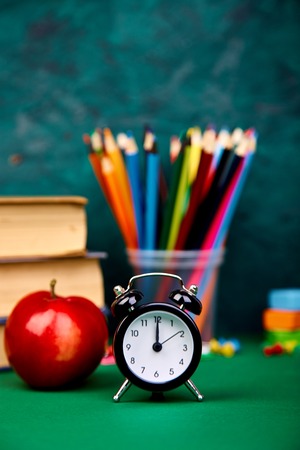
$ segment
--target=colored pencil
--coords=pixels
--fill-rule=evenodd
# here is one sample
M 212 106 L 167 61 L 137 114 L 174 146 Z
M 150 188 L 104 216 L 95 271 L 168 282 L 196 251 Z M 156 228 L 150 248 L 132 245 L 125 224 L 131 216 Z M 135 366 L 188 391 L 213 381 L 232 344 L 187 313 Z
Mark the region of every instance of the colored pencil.
M 222 174 L 224 169 L 228 163 L 228 161 L 232 156 L 232 150 L 234 146 L 231 135 L 232 134 L 223 132 L 220 137 L 216 135 L 215 151 L 218 145 L 223 148 L 221 149 L 217 163 L 213 161 L 210 168 L 208 175 L 205 181 L 205 185 L 203 191 L 203 197 L 207 195 L 210 190 L 219 182 L 219 179 Z
M 182 164 L 180 172 L 180 176 L 178 182 L 173 207 L 170 224 L 168 237 L 166 247 L 167 250 L 174 250 L 179 231 L 182 218 L 185 215 L 186 195 L 188 187 L 189 168 L 191 152 L 190 138 L 184 145 L 182 152 L 183 156 Z
M 222 222 L 227 211 L 232 197 L 234 194 L 234 190 L 235 190 L 243 169 L 243 164 L 240 164 L 232 180 L 216 213 L 201 247 L 201 250 L 207 250 L 215 247 L 215 243 L 219 232 L 221 228 Z
M 166 203 L 163 215 L 163 219 L 161 233 L 159 243 L 159 248 L 164 250 L 166 249 L 169 233 L 172 217 L 175 199 L 176 199 L 177 188 L 181 173 L 181 169 L 184 157 L 184 151 L 182 143 L 180 141 L 180 150 L 175 158 L 173 159 L 171 185 L 170 183 L 169 194 Z M 178 149 L 178 142 L 176 139 L 176 149 Z
M 256 149 L 256 133 L 252 130 L 249 139 L 249 144 L 248 148 L 240 174 L 236 174 L 236 185 L 233 179 L 233 193 L 228 201 L 226 210 L 221 222 L 217 233 L 214 240 L 213 247 L 218 248 L 223 244 L 227 235 L 235 212 L 248 175 L 250 169 L 252 164 L 253 159 Z M 229 191 L 227 195 L 230 195 Z
M 125 161 L 128 174 L 131 192 L 133 203 L 134 215 L 136 224 L 137 232 L 138 247 L 143 249 L 144 233 L 144 219 L 143 221 L 144 209 L 143 200 L 144 194 L 142 189 L 142 185 L 140 177 L 139 157 L 138 148 L 135 140 L 133 135 L 130 131 L 127 135 L 127 139 L 125 142 L 124 153 L 125 151 Z
M 221 156 L 220 161 L 216 169 L 207 194 L 203 201 L 198 207 L 189 233 L 187 239 L 185 247 L 188 249 L 200 249 L 204 237 L 210 222 L 215 211 L 221 196 L 225 188 L 225 184 L 229 181 L 227 176 L 223 175 L 227 174 L 231 166 L 233 154 L 232 153 L 232 146 L 228 145 L 224 150 Z
M 124 161 L 120 148 L 118 146 L 110 129 L 106 127 L 103 130 L 103 138 L 105 150 L 105 154 L 109 157 L 114 167 L 115 173 L 116 173 L 115 182 L 118 186 L 119 195 L 123 204 L 124 210 L 126 214 L 126 219 L 129 223 L 129 229 L 131 230 L 132 238 L 137 242 L 137 230 L 136 223 L 134 219 L 134 215 L 133 200 L 131 194 L 130 185 L 129 180 Z
M 83 140 L 89 151 L 88 157 L 99 185 L 100 185 L 105 198 L 120 229 L 122 235 L 126 234 L 126 243 L 132 248 L 137 248 L 137 243 L 136 238 L 134 235 L 134 224 L 130 223 L 128 215 L 123 218 L 121 217 L 120 208 L 120 202 L 123 203 L 119 185 L 117 173 L 111 162 L 108 162 L 109 158 L 104 151 L 104 143 L 102 139 L 102 132 L 100 129 L 96 129 L 91 136 L 84 134 L 83 136 Z M 114 184 L 111 183 L 111 177 L 114 176 Z
M 116 175 L 117 175 L 113 165 L 110 159 L 105 154 L 102 158 L 102 169 L 103 175 L 105 179 L 106 184 L 109 191 L 111 206 L 112 211 L 118 224 L 127 248 L 136 248 L 137 244 L 132 234 L 128 221 L 126 219 L 126 211 L 124 211 L 124 205 L 120 196 L 117 184 L 115 183 Z
M 242 162 L 238 167 L 233 177 L 221 204 L 215 216 L 212 224 L 201 248 L 203 252 L 220 249 L 224 244 L 235 209 L 248 173 L 256 147 L 256 136 L 252 132 L 250 135 L 242 140 L 236 150 L 243 158 Z M 204 278 L 209 279 L 208 269 L 202 267 L 197 263 L 189 281 L 190 284 L 201 283 L 206 285 Z
M 179 137 L 174 135 L 175 136 L 171 136 L 170 141 L 170 161 L 172 165 L 176 160 L 181 150 L 182 146 L 182 145 L 181 141 Z
M 144 248 L 148 250 L 154 250 L 157 245 L 157 230 L 158 222 L 159 188 L 160 160 L 156 150 L 154 134 L 150 131 L 146 131 L 143 145 L 146 155 L 146 176 L 145 199 L 145 227 Z
M 104 196 L 108 204 L 110 204 L 110 200 L 109 193 L 102 171 L 100 158 L 100 154 L 98 154 L 94 151 L 91 138 L 88 134 L 84 134 L 83 137 L 83 141 L 85 144 L 88 150 L 88 158 L 92 167 L 95 176 L 100 186 Z
M 121 151 L 116 142 L 110 129 L 108 128 L 103 128 L 103 134 L 106 154 L 109 156 L 118 174 L 118 179 L 121 185 L 121 189 L 124 193 L 124 197 L 126 197 L 126 208 L 128 208 L 129 214 L 132 214 L 133 209 L 131 201 L 131 197 L 129 180 L 124 161 Z
M 216 145 L 214 151 L 214 155 L 211 167 L 211 171 L 217 167 L 221 157 L 222 153 L 226 147 L 229 139 L 233 140 L 228 129 L 226 128 L 222 128 L 224 129 L 221 129 L 216 138 Z
M 149 126 L 145 126 L 144 128 L 143 145 L 145 144 L 145 140 L 148 140 L 148 147 L 152 147 L 147 149 L 146 153 L 146 159 L 147 157 L 148 152 L 155 153 L 159 154 L 158 149 L 156 136 L 152 130 Z M 159 191 L 160 201 L 162 204 L 166 201 L 168 194 L 168 184 L 165 177 L 164 171 L 161 164 L 161 158 L 159 157 L 160 161 L 159 168 Z M 144 150 L 146 150 L 145 147 Z
M 182 210 L 183 210 L 185 216 L 187 209 L 189 205 L 192 188 L 194 182 L 197 175 L 199 164 L 200 164 L 202 148 L 202 135 L 201 131 L 199 127 L 194 127 L 187 130 L 187 135 L 190 139 L 190 152 L 188 166 L 187 172 L 188 171 L 187 187 L 185 191 L 185 196 Z M 179 235 L 180 229 L 178 233 Z
M 189 186 L 192 186 L 196 178 L 199 165 L 201 157 L 202 143 L 202 136 L 201 129 L 198 127 L 194 127 L 189 130 L 187 134 L 189 135 L 190 133 L 191 148 L 189 161 L 189 165 L 188 182 Z
M 184 248 L 187 237 L 192 225 L 198 207 L 202 200 L 205 183 L 209 172 L 213 157 L 215 141 L 215 131 L 211 129 L 205 131 L 203 135 L 202 147 L 203 147 L 201 154 L 200 162 L 195 181 L 192 187 L 190 199 L 187 211 L 181 223 L 180 229 L 175 246 L 176 251 Z
M 228 129 L 222 128 L 218 134 L 213 127 L 207 127 L 202 134 L 200 127 L 191 127 L 179 137 L 173 135 L 170 140 L 170 160 L 171 166 L 170 183 L 166 182 L 157 148 L 156 136 L 149 127 L 144 127 L 143 146 L 145 155 L 140 155 L 133 133 L 118 133 L 116 141 L 109 127 L 97 129 L 90 135 L 84 134 L 83 139 L 88 151 L 88 157 L 96 178 L 116 220 L 127 247 L 132 249 L 165 250 L 201 250 L 206 251 L 222 248 L 252 161 L 256 146 L 256 134 L 254 129 L 244 131 L 240 128 L 236 128 L 230 133 Z M 145 172 L 142 176 L 140 156 L 145 159 Z M 198 270 L 194 276 L 202 277 Z

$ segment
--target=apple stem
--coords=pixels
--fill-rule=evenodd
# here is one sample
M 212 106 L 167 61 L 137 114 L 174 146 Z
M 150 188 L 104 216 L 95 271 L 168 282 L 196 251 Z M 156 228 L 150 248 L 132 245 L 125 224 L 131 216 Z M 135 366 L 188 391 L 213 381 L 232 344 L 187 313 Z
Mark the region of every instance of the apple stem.
M 54 278 L 52 281 L 51 279 L 50 285 L 50 289 L 51 297 L 54 298 L 56 297 L 55 290 L 56 281 Z

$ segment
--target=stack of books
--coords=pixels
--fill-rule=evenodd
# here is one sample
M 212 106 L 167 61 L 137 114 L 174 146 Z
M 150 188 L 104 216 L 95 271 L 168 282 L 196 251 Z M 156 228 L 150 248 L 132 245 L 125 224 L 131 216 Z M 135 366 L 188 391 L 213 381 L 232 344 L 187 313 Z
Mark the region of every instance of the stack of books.
M 9 367 L 4 348 L 4 329 L 7 318 L 20 299 L 32 292 L 50 289 L 50 280 L 57 279 L 57 293 L 61 296 L 75 295 L 85 297 L 92 301 L 100 308 L 105 306 L 103 277 L 100 260 L 105 257 L 105 253 L 87 251 L 87 218 L 86 209 L 87 199 L 79 196 L 37 196 L 33 197 L 0 197 L 0 370 Z

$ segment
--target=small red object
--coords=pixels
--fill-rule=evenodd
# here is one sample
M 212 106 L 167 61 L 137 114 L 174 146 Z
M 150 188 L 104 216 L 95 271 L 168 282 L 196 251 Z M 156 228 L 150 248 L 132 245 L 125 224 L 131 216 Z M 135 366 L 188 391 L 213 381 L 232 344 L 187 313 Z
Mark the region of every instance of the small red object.
M 101 364 L 104 365 L 113 365 L 117 362 L 115 362 L 115 358 L 113 353 L 113 349 L 111 345 L 109 346 L 108 346 L 105 354 L 103 358 L 102 359 Z
M 266 356 L 269 356 L 282 354 L 284 353 L 284 349 L 282 345 L 279 343 L 277 343 L 271 346 L 268 346 L 264 347 L 263 351 Z
M 273 354 L 280 354 L 284 353 L 284 349 L 282 345 L 278 343 L 276 343 L 275 345 L 274 343 L 273 350 Z

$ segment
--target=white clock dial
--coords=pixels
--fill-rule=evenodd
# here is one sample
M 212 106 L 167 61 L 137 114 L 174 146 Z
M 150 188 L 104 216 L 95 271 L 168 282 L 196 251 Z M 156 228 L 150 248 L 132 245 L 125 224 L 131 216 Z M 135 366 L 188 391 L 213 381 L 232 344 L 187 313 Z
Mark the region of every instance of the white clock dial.
M 134 319 L 129 325 L 124 335 L 123 342 L 123 354 L 127 365 L 129 369 L 135 376 L 144 381 L 154 384 L 167 383 L 177 378 L 185 372 L 191 363 L 194 352 L 194 341 L 190 330 L 186 323 L 178 316 L 167 311 L 146 311 Z

